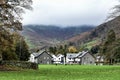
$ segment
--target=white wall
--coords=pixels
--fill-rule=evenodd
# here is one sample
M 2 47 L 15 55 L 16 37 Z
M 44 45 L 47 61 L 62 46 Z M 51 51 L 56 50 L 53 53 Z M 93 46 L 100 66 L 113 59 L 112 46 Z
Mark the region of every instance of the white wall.
M 34 55 L 32 54 L 31 53 L 29 61 L 32 62 L 34 62 Z

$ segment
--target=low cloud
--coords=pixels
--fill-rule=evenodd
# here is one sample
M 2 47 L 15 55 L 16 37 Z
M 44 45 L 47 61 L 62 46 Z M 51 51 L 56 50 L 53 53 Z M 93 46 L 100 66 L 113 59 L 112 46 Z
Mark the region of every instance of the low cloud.
M 32 11 L 26 11 L 26 14 L 23 15 L 23 23 L 24 25 L 29 24 L 36 24 L 53 25 L 60 25 L 64 26 L 73 25 L 82 25 L 87 24 L 94 25 L 98 25 L 105 21 L 106 18 L 109 14 L 110 10 L 114 5 L 118 3 L 118 1 L 116 0 L 33 0 L 33 6 L 34 10 Z

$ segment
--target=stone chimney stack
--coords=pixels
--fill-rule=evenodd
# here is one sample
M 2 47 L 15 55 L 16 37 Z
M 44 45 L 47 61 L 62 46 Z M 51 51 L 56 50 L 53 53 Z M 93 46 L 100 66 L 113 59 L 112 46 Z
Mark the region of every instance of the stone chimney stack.
M 0 0 L 0 4 L 5 4 L 5 0 Z

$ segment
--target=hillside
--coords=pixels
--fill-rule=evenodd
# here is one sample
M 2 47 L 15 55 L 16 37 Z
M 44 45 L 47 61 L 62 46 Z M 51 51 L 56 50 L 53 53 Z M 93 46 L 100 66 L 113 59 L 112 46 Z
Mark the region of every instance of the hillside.
M 95 27 L 93 26 L 85 26 L 87 25 L 81 26 L 71 26 L 63 28 L 59 27 L 60 26 L 56 26 L 48 25 L 49 26 L 43 25 L 28 25 L 24 26 L 22 33 L 22 34 L 25 38 L 30 47 L 30 48 L 34 48 L 41 47 L 39 48 L 45 47 L 52 46 L 57 44 L 61 42 L 63 42 L 68 39 L 72 37 L 88 31 L 90 31 Z
M 88 36 L 89 38 L 90 32 L 89 30 L 88 32 L 84 32 L 80 34 L 70 38 L 66 41 L 71 42 L 76 42 L 76 43 L 80 42 L 84 42 L 84 38 L 85 40 Z
M 119 35 L 120 31 L 120 17 L 118 17 L 114 19 L 100 25 L 91 32 L 91 37 L 96 37 L 105 38 L 105 37 L 109 30 L 110 31 L 112 28 L 112 31 L 113 29 L 116 34 L 117 38 L 120 38 L 120 33 Z
M 84 43 L 97 39 L 98 41 L 97 43 L 101 43 L 99 42 L 100 40 L 104 40 L 105 39 L 107 34 L 108 34 L 108 31 L 112 30 L 110 29 L 114 30 L 115 34 L 116 32 L 116 37 L 119 38 L 120 38 L 120 33 L 119 35 L 120 31 L 120 17 L 118 17 L 114 19 L 104 23 L 96 27 L 96 28 L 89 32 L 86 32 L 81 34 L 68 39 L 68 42 L 73 42 L 79 44 L 83 43 L 84 41 Z

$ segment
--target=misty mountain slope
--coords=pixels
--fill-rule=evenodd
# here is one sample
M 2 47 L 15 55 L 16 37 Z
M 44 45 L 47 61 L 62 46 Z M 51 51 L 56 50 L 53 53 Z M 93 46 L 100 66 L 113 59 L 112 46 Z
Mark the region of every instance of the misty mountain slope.
M 116 38 L 120 38 L 120 17 L 118 17 L 114 19 L 104 23 L 96 27 L 96 28 L 89 32 L 86 32 L 81 34 L 68 39 L 68 42 L 81 43 L 90 41 L 94 39 L 98 39 L 98 37 L 100 41 L 101 39 L 104 40 L 105 39 L 107 34 L 111 29 L 114 30 L 115 34 L 116 32 Z
M 53 26 L 49 25 L 51 26 L 41 25 L 28 25 L 24 26 L 22 33 L 22 35 L 26 38 L 26 42 L 27 41 L 29 45 L 31 45 L 30 47 L 34 48 L 35 47 L 39 47 L 50 46 L 54 45 L 58 43 L 60 43 L 60 41 L 63 41 L 68 39 L 76 35 L 80 34 L 84 32 L 90 31 L 95 28 L 93 27 L 95 26 L 73 26 L 62 28 L 58 26 Z
M 110 29 L 114 30 L 114 31 L 116 34 L 117 38 L 120 38 L 120 17 L 118 17 L 114 19 L 100 25 L 93 30 L 90 35 L 92 37 L 98 37 L 103 38 L 107 35 L 108 31 L 112 30 Z
M 90 34 L 90 31 L 79 34 L 82 34 L 76 35 L 77 36 L 72 37 L 67 40 L 68 42 L 73 42 L 73 43 L 81 42 L 81 43 L 84 42 L 84 40 L 85 38 L 89 37 Z M 81 41 L 83 41 L 81 42 Z

